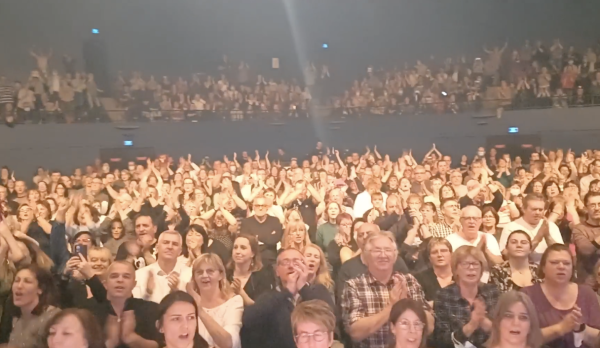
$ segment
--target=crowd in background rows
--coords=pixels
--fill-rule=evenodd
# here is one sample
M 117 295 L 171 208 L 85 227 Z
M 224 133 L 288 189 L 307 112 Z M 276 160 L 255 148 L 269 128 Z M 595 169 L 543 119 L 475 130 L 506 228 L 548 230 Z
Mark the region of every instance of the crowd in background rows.
M 481 57 L 469 58 L 465 55 L 441 60 L 432 57 L 417 61 L 413 67 L 406 63 L 401 67 L 387 69 L 370 66 L 348 87 L 340 89 L 337 77 L 343 72 L 331 73 L 328 65 L 307 64 L 300 79 L 281 79 L 277 68 L 270 71 L 255 71 L 244 61 L 232 61 L 225 55 L 212 71 L 191 74 L 190 78 L 147 75 L 137 72 L 126 75 L 119 72 L 113 85 L 104 87 L 117 102 L 109 109 L 127 110 L 125 118 L 137 120 L 143 119 L 196 120 L 216 115 L 235 120 L 272 115 L 288 117 L 305 117 L 319 113 L 343 115 L 386 114 L 453 113 L 486 109 L 511 108 L 584 106 L 597 103 L 600 93 L 600 75 L 597 71 L 597 57 L 600 47 L 592 47 L 582 50 L 564 46 L 557 38 L 550 44 L 539 42 L 508 48 L 508 42 L 502 47 L 484 48 Z M 37 67 L 26 80 L 11 82 L 0 76 L 0 113 L 16 118 L 20 122 L 42 122 L 57 119 L 71 122 L 77 119 L 98 118 L 103 114 L 92 110 L 101 106 L 99 97 L 103 91 L 97 86 L 93 75 L 76 70 L 75 60 L 66 54 L 62 59 L 64 67 L 61 74 L 56 67 L 49 68 L 49 62 L 53 52 L 32 51 L 31 55 L 36 59 Z

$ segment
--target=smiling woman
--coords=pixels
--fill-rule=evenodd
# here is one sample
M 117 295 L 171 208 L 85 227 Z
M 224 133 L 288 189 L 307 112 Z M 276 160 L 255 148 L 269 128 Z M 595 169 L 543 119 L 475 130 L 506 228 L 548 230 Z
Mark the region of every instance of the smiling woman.
M 193 262 L 193 278 L 186 288 L 195 300 L 198 307 L 198 330 L 201 336 L 208 342 L 211 347 L 224 348 L 240 348 L 240 331 L 242 324 L 242 315 L 244 308 L 244 303 L 242 297 L 234 294 L 226 278 L 225 266 L 217 254 L 203 254 Z

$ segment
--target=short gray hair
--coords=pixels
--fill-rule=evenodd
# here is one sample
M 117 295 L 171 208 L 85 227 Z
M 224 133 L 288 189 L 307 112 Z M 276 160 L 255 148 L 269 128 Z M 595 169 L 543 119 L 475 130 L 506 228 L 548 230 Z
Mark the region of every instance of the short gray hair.
M 385 238 L 389 239 L 393 244 L 397 251 L 397 248 L 396 239 L 394 235 L 394 234 L 388 231 L 377 231 L 375 232 L 371 232 L 365 240 L 365 249 L 366 251 L 368 245 L 372 243 L 375 240 Z

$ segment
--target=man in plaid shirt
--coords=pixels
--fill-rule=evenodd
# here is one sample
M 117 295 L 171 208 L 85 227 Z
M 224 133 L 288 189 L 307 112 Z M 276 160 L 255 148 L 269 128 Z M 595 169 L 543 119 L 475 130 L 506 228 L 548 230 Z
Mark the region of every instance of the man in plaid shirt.
M 346 282 L 343 292 L 341 301 L 343 321 L 345 329 L 352 339 L 356 348 L 384 348 L 389 344 L 391 337 L 389 321 L 390 310 L 395 303 L 404 298 L 411 298 L 422 303 L 428 314 L 428 319 L 433 325 L 433 317 L 425 300 L 424 292 L 416 279 L 411 275 L 394 272 L 393 267 L 398 255 L 395 239 L 391 232 L 384 231 L 371 233 L 365 242 L 364 256 L 368 267 L 367 273 Z
M 435 237 L 444 238 L 451 234 L 455 232 L 454 227 L 458 222 L 460 217 L 460 206 L 457 199 L 451 198 L 446 199 L 442 199 L 440 206 L 442 213 L 444 219 L 440 223 L 436 223 L 429 225 L 429 230 L 434 238 Z

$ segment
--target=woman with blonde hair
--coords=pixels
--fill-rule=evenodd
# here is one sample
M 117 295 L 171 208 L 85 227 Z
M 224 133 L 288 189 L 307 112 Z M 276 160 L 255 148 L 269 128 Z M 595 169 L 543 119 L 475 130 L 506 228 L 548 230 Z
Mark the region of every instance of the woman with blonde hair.
M 487 348 L 539 348 L 544 343 L 536 310 L 529 296 L 524 293 L 512 290 L 503 294 L 499 299 L 492 317 L 492 327 L 490 337 L 486 344 Z
M 433 309 L 436 314 L 435 327 L 433 335 L 438 347 L 443 348 L 455 347 L 459 344 L 466 345 L 468 341 L 472 346 L 481 347 L 488 339 L 493 325 L 488 315 L 496 305 L 500 293 L 496 285 L 480 283 L 483 272 L 487 267 L 487 262 L 485 257 L 478 247 L 464 245 L 453 252 L 451 260 L 452 273 L 455 282 L 443 288 L 438 290 Z
M 221 259 L 218 255 L 210 253 L 200 255 L 194 262 L 192 268 L 192 280 L 186 285 L 186 290 L 194 299 L 198 307 L 198 330 L 201 336 L 208 342 L 210 347 L 227 348 L 241 348 L 239 333 L 242 325 L 243 301 L 242 297 L 234 294 L 227 280 L 225 268 Z
M 303 250 L 310 242 L 309 236 L 305 224 L 302 222 L 290 222 L 285 229 L 284 232 L 281 244 L 281 249 L 285 249 L 292 248 L 299 250 Z
M 321 248 L 314 244 L 309 244 L 303 249 L 303 253 L 306 259 L 306 264 L 308 272 L 308 276 L 307 281 L 312 284 L 320 284 L 326 287 L 332 294 L 334 289 L 334 284 L 329 271 L 325 255 Z

